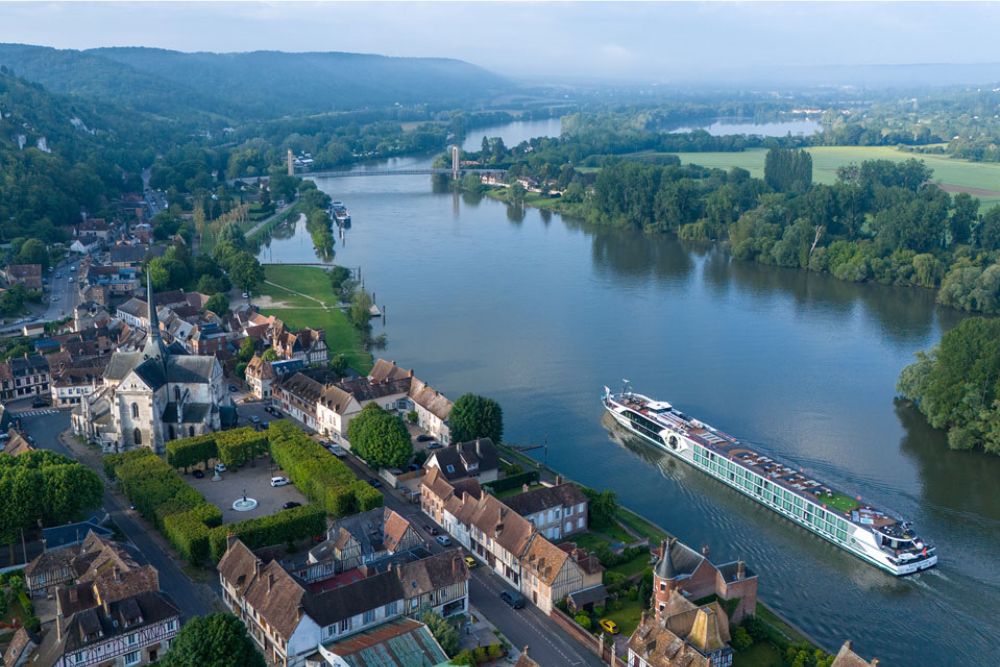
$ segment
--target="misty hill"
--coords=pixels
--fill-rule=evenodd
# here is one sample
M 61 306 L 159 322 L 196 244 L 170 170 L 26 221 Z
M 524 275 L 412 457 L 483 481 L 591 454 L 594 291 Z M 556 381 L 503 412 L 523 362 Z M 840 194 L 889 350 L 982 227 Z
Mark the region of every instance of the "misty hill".
M 292 53 L 269 51 L 221 54 L 211 53 L 190 53 L 138 47 L 116 47 L 80 51 L 16 44 L 0 44 L 0 62 L 22 77 L 39 82 L 56 92 L 80 95 L 142 111 L 173 116 L 194 112 L 240 118 L 264 118 L 403 104 L 427 104 L 444 107 L 462 105 L 483 100 L 510 87 L 504 79 L 477 66 L 459 60 L 428 58 L 393 58 L 375 55 L 330 52 Z

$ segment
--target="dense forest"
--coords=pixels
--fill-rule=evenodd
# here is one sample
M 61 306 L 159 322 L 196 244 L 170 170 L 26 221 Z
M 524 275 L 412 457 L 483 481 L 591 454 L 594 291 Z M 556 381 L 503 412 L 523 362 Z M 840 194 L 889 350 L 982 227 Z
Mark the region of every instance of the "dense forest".
M 1000 454 L 1000 349 L 1000 319 L 968 318 L 944 335 L 939 345 L 927 353 L 919 353 L 917 361 L 902 371 L 897 388 L 903 397 L 913 401 L 933 426 L 947 431 L 949 446 L 954 449 L 983 449 L 989 453 Z
M 137 47 L 106 48 L 81 51 L 17 44 L 0 44 L 0 61 L 23 77 L 39 82 L 57 93 L 70 93 L 102 102 L 177 119 L 193 112 L 208 117 L 214 114 L 240 121 L 365 108 L 430 102 L 440 108 L 451 108 L 477 102 L 510 88 L 510 83 L 489 71 L 458 60 L 427 58 L 392 58 L 375 55 L 343 53 L 287 53 L 271 51 L 226 54 L 181 52 Z

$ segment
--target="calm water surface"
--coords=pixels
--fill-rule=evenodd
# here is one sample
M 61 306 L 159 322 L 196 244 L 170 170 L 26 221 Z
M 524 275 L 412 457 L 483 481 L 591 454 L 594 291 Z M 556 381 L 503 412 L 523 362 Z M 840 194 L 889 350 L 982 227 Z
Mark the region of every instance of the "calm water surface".
M 713 136 L 736 135 L 741 134 L 780 137 L 790 134 L 794 136 L 799 135 L 811 135 L 821 131 L 822 127 L 817 121 L 804 119 L 789 121 L 756 123 L 742 119 L 717 119 L 708 123 L 690 125 L 672 130 L 672 132 L 690 132 L 697 129 L 703 129 Z
M 670 239 L 591 227 L 532 209 L 515 210 L 497 202 L 435 191 L 428 176 L 319 179 L 318 186 L 350 207 L 354 226 L 337 245 L 337 263 L 363 269 L 365 284 L 387 308 L 388 347 L 383 353 L 453 397 L 470 390 L 498 398 L 505 411 L 506 439 L 522 443 L 548 442 L 547 463 L 588 485 L 614 489 L 624 504 L 651 518 L 695 547 L 706 545 L 717 562 L 743 557 L 761 577 L 761 595 L 831 650 L 850 637 L 862 653 L 892 665 L 980 664 L 1000 649 L 1000 631 L 993 611 L 1000 607 L 1000 458 L 954 451 L 911 410 L 893 405 L 894 384 L 901 368 L 957 321 L 956 315 L 935 309 L 931 292 L 844 283 L 823 276 L 733 262 L 719 251 L 691 249 Z M 939 547 L 940 567 L 904 580 L 886 575 L 654 449 L 620 441 L 605 429 L 599 397 L 604 384 L 616 387 L 627 376 L 638 391 L 662 398 L 847 490 L 902 513 Z M 261 250 L 263 261 L 316 261 L 307 232 L 298 228 Z M 559 129 L 544 121 L 538 128 L 520 126 L 517 136 L 500 134 L 508 144 Z M 403 158 L 399 166 L 427 163 Z

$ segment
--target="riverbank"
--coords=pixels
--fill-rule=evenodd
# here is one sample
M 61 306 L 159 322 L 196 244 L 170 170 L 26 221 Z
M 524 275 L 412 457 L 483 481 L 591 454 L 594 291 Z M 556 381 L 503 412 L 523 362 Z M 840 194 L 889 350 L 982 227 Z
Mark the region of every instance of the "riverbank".
M 779 664 L 787 649 L 792 645 L 811 654 L 818 650 L 823 652 L 836 651 L 836 647 L 825 647 L 796 624 L 786 619 L 776 610 L 758 598 L 756 617 L 766 629 L 763 639 L 747 649 L 737 652 L 734 657 L 734 667 L 768 667 Z M 623 530 L 632 537 L 646 538 L 651 546 L 674 537 L 669 531 L 629 508 L 619 505 L 617 520 Z M 517 464 L 526 470 L 537 470 L 541 479 L 551 482 L 559 478 L 565 481 L 573 480 L 509 445 L 500 444 L 499 448 L 508 462 Z M 644 606 L 640 600 L 637 609 L 626 608 L 622 619 L 611 612 L 605 615 L 618 623 L 624 634 L 629 634 L 638 622 L 639 614 Z M 653 570 L 645 556 L 641 555 L 636 560 L 643 563 L 642 568 L 626 568 L 622 573 L 639 580 Z M 593 545 L 584 540 L 578 546 L 592 549 Z M 619 572 L 621 568 L 616 567 L 607 570 L 612 573 Z
M 263 314 L 276 316 L 293 329 L 298 330 L 306 327 L 324 330 L 330 359 L 343 355 L 347 360 L 349 366 L 364 375 L 371 369 L 373 362 L 371 353 L 366 349 L 364 337 L 352 324 L 333 290 L 329 273 L 321 267 L 265 264 L 265 282 L 259 286 L 260 295 L 258 305 Z

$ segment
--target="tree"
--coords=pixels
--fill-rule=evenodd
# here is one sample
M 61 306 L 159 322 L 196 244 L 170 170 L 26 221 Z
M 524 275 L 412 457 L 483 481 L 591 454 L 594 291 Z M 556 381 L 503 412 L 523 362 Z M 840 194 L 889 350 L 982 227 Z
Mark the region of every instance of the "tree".
M 456 442 L 464 442 L 484 437 L 490 438 L 493 442 L 498 444 L 502 442 L 503 430 L 503 417 L 502 408 L 495 400 L 473 394 L 467 393 L 460 397 L 454 404 L 449 420 L 452 439 Z
M 354 295 L 350 310 L 350 318 L 355 327 L 359 329 L 364 330 L 370 327 L 372 299 L 364 290 L 359 289 Z
M 206 616 L 192 618 L 185 623 L 173 641 L 171 648 L 162 660 L 163 667 L 229 667 L 233 665 L 244 667 L 265 667 L 266 663 L 263 657 L 257 650 L 242 621 L 230 613 L 217 613 Z
M 229 311 L 230 305 L 228 297 L 224 293 L 220 292 L 211 296 L 206 303 L 205 309 L 220 315 L 223 315 Z
M 263 282 L 265 277 L 263 268 L 255 257 L 246 252 L 239 252 L 233 257 L 228 266 L 228 272 L 232 281 L 246 292 L 251 292 L 259 283 Z
M 773 148 L 768 151 L 765 160 L 765 183 L 778 192 L 805 193 L 809 189 L 812 183 L 812 157 L 807 151 L 800 149 Z
M 240 346 L 238 357 L 242 362 L 249 362 L 253 357 L 255 353 L 255 344 L 253 339 L 249 337 L 245 337 Z
M 987 211 L 976 230 L 976 245 L 982 249 L 990 251 L 1000 249 L 1000 206 L 994 206 Z
M 445 653 L 449 658 L 453 657 L 458 653 L 460 638 L 458 633 L 454 626 L 435 612 L 430 610 L 421 615 L 421 621 L 427 626 L 434 638 L 441 646 Z
M 43 270 L 48 268 L 50 264 L 50 260 L 48 251 L 44 242 L 36 238 L 31 238 L 24 242 L 17 254 L 16 263 L 23 264 L 40 264 Z
M 278 353 L 273 348 L 269 348 L 263 353 L 262 358 L 264 362 L 273 362 L 279 359 Z
M 958 244 L 967 243 L 971 237 L 971 232 L 977 221 L 980 201 L 967 193 L 957 193 L 953 200 L 953 211 L 949 223 L 949 228 L 952 244 Z
M 610 527 L 614 525 L 619 511 L 619 507 L 616 494 L 612 490 L 607 490 L 600 492 L 587 488 L 582 489 L 584 494 L 588 499 L 588 510 L 591 522 L 596 527 Z
M 412 443 L 404 422 L 397 416 L 387 412 L 375 403 L 369 403 L 360 414 L 352 419 L 348 427 L 348 438 L 354 452 L 372 466 L 392 468 L 406 465 L 412 456 Z

